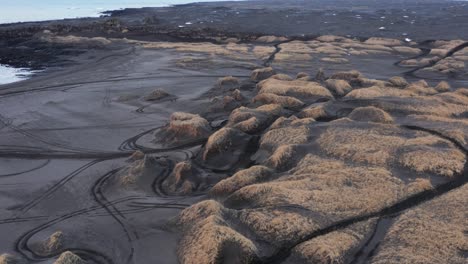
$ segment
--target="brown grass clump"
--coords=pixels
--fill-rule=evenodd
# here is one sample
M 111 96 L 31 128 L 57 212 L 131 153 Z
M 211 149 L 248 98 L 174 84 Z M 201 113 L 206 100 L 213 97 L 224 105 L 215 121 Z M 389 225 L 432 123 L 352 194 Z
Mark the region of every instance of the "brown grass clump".
M 285 81 L 273 79 L 269 79 L 258 83 L 257 88 L 259 89 L 259 93 L 272 93 L 277 95 L 299 97 L 310 97 L 329 98 L 333 98 L 332 94 L 325 88 L 321 86 L 318 83 L 299 80 L 289 81 Z
M 320 105 L 305 109 L 301 111 L 298 115 L 298 117 L 303 118 L 311 118 L 317 120 L 322 119 L 326 119 L 331 118 L 331 114 L 330 116 L 325 109 L 326 104 L 320 104 Z
M 283 170 L 290 167 L 296 155 L 297 147 L 297 145 L 283 145 L 278 147 L 270 157 L 266 163 L 267 164 L 272 167 L 278 170 Z
M 451 88 L 449 83 L 445 81 L 441 81 L 435 88 L 438 92 L 446 92 L 450 90 L 450 88 Z
M 279 80 L 292 81 L 293 79 L 293 78 L 286 74 L 276 74 L 271 77 L 269 77 L 275 79 Z
M 392 123 L 393 119 L 389 114 L 382 110 L 378 108 L 371 106 L 367 107 L 359 107 L 353 110 L 348 117 L 353 120 L 358 121 L 382 123 Z
M 153 101 L 160 100 L 162 99 L 170 96 L 171 95 L 162 89 L 156 89 L 144 98 L 147 101 Z
M 17 258 L 17 257 L 10 254 L 1 254 L 0 257 L 0 264 L 26 264 L 26 262 L 21 259 Z
M 327 88 L 335 95 L 339 96 L 343 96 L 345 95 L 352 90 L 352 88 L 350 84 L 347 81 L 343 80 L 332 79 L 328 79 L 325 83 L 326 88 Z
M 327 57 L 323 57 L 325 58 L 321 58 L 320 61 L 323 62 L 334 63 L 339 64 L 348 63 L 349 61 L 349 60 L 345 58 L 341 58 L 337 57 L 335 58 Z
M 345 229 L 332 232 L 318 237 L 300 244 L 293 249 L 292 254 L 287 263 L 294 264 L 304 263 L 329 264 L 342 264 L 347 263 L 349 259 L 359 248 L 372 231 L 376 221 L 374 219 L 355 224 Z
M 240 86 L 240 80 L 236 77 L 231 76 L 227 76 L 218 79 L 217 84 L 218 88 L 235 89 L 239 88 Z
M 237 129 L 230 128 L 224 127 L 213 134 L 209 137 L 204 150 L 203 155 L 203 160 L 208 160 L 211 156 L 216 155 L 229 149 L 233 147 L 236 143 L 234 140 L 235 138 L 242 137 L 244 133 Z
M 47 253 L 52 253 L 57 252 L 64 248 L 66 239 L 65 235 L 60 231 L 56 231 L 58 232 L 53 233 L 43 244 L 42 250 Z
M 367 99 L 382 97 L 412 97 L 418 95 L 418 92 L 414 89 L 405 89 L 405 90 L 394 88 L 389 87 L 385 88 L 377 86 L 373 86 L 368 88 L 356 89 L 348 93 L 346 97 L 352 98 Z M 419 92 L 423 92 L 427 89 L 425 87 L 424 90 Z
M 414 194 L 419 193 L 425 191 L 432 190 L 434 187 L 429 179 L 423 178 L 418 178 L 411 182 L 410 182 L 408 186 L 407 187 L 407 192 L 411 194 Z
M 189 228 L 194 223 L 202 221 L 210 216 L 220 216 L 228 210 L 222 206 L 219 202 L 212 200 L 206 200 L 195 204 L 183 210 L 179 215 L 177 219 L 177 224 L 184 228 Z
M 66 251 L 60 255 L 58 259 L 53 263 L 55 264 L 84 264 L 89 263 L 82 259 L 77 255 L 69 251 Z
M 363 42 L 366 44 L 376 45 L 391 46 L 401 46 L 402 44 L 402 42 L 400 40 L 387 38 L 376 37 L 372 37 Z
M 302 125 L 294 127 L 287 127 L 270 130 L 263 135 L 260 141 L 260 148 L 265 149 L 271 149 L 273 150 L 277 148 L 282 145 L 287 145 L 302 144 L 307 142 L 309 135 L 309 127 Z
M 189 139 L 194 139 L 203 138 L 209 136 L 211 132 L 211 128 L 207 120 L 199 116 L 199 115 L 181 112 L 176 112 L 171 115 L 169 124 L 165 131 L 168 133 L 167 140 L 170 142 L 174 142 L 181 141 Z
M 240 171 L 236 173 L 232 176 L 217 183 L 210 191 L 211 194 L 217 196 L 227 196 L 236 191 L 246 186 L 253 184 L 262 182 L 268 180 L 272 176 L 273 172 L 272 170 L 264 166 L 259 166 L 257 165 Z
M 276 74 L 275 70 L 273 68 L 269 67 L 265 68 L 263 68 L 254 70 L 251 75 L 251 80 L 254 81 L 258 82 L 269 78 L 270 77 Z
M 421 49 L 409 47 L 403 46 L 397 46 L 392 48 L 399 53 L 413 55 L 417 55 L 421 54 Z
M 312 118 L 304 118 L 300 119 L 295 116 L 292 116 L 288 118 L 284 117 L 280 117 L 271 125 L 269 129 L 271 130 L 273 129 L 284 128 L 292 126 L 309 125 L 315 122 L 316 121 Z
M 410 210 L 398 217 L 396 221 L 386 234 L 375 256 L 371 259 L 370 263 L 375 264 L 395 264 L 399 263 L 432 264 L 446 263 L 457 264 L 466 264 L 466 257 L 462 252 L 468 252 L 468 238 L 466 235 L 466 229 L 468 222 L 466 212 L 468 212 L 468 202 L 466 194 L 468 191 L 468 184 Z
M 245 98 L 244 97 L 239 89 L 235 89 L 231 94 L 232 97 L 237 101 L 241 101 Z
M 202 181 L 201 179 L 198 179 L 194 168 L 193 169 L 192 163 L 187 161 L 183 161 L 176 164 L 170 176 L 164 181 L 163 186 L 168 189 L 173 193 L 183 194 L 187 194 L 191 193 L 195 190 L 197 185 L 201 185 Z
M 253 102 L 259 102 L 265 104 L 278 104 L 285 108 L 292 109 L 299 109 L 303 107 L 304 103 L 298 99 L 288 96 L 280 96 L 275 94 L 269 93 L 262 93 L 260 94 L 259 94 L 253 98 Z
M 388 80 L 390 84 L 392 84 L 394 86 L 403 88 L 406 87 L 409 83 L 402 77 L 398 76 L 394 76 Z
M 342 72 L 338 72 L 332 75 L 329 79 L 339 79 L 343 80 L 350 81 L 353 79 L 362 77 L 362 75 L 359 71 L 353 70 L 352 71 Z
M 212 263 L 223 263 L 222 259 L 228 259 L 234 263 L 248 263 L 253 260 L 256 255 L 257 249 L 253 242 L 233 229 L 220 217 L 211 216 L 197 223 L 192 223 L 193 227 L 187 232 L 183 236 L 179 244 L 178 256 L 180 263 L 187 264 Z
M 263 130 L 271 124 L 276 118 L 282 114 L 283 110 L 282 106 L 278 104 L 270 104 L 266 105 L 263 105 L 254 109 L 249 108 L 245 107 L 240 107 L 231 112 L 228 122 L 227 126 L 230 127 L 236 128 L 246 133 L 250 133 L 250 134 L 259 132 Z
M 281 36 L 276 36 L 268 35 L 266 36 L 262 36 L 257 38 L 256 41 L 258 42 L 271 43 L 276 42 L 280 42 L 287 41 L 288 39 L 288 38 Z
M 300 72 L 296 75 L 296 79 L 300 79 L 305 77 L 309 77 L 309 74 L 304 72 Z
M 402 148 L 402 153 L 398 157 L 398 162 L 402 165 L 411 169 L 419 173 L 433 173 L 448 177 L 452 177 L 460 174 L 463 170 L 465 162 L 465 157 L 464 153 L 457 149 L 456 150 L 451 143 L 443 147 L 441 146 L 435 147 L 415 145 L 417 146 L 408 145 Z M 440 145 L 444 142 L 440 141 L 436 143 Z

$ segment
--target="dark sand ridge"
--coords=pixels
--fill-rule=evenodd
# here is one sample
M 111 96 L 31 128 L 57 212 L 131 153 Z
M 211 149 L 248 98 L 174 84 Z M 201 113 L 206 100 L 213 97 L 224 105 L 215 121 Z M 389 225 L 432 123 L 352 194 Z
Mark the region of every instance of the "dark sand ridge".
M 424 210 L 439 205 L 418 205 L 462 184 L 466 178 L 460 178 L 466 158 L 467 113 L 466 90 L 462 89 L 465 79 L 463 75 L 434 75 L 434 79 L 445 78 L 453 87 L 448 91 L 429 79 L 429 86 L 408 77 L 409 84 L 389 78 L 409 71 L 394 64 L 415 55 L 395 50 L 394 41 L 378 47 L 358 47 L 353 39 L 353 52 L 340 41 L 310 38 L 292 42 L 283 38 L 274 39 L 284 43 L 264 43 L 273 37 L 261 37 L 262 43 L 224 44 L 178 43 L 49 37 L 43 45 L 72 40 L 64 46 L 73 49 L 93 42 L 94 48 L 76 58 L 77 64 L 21 83 L 2 86 L 2 126 L 1 233 L 9 235 L 0 241 L 0 249 L 21 258 L 48 263 L 67 250 L 92 263 L 175 263 L 177 242 L 182 233 L 180 262 L 205 263 L 207 257 L 223 256 L 224 262 L 235 261 L 240 252 L 253 261 L 269 262 L 269 259 L 317 263 L 331 259 L 346 262 L 362 247 L 364 261 L 381 239 L 386 247 L 378 247 L 373 262 L 386 264 L 395 247 L 394 241 L 405 235 L 398 226 L 419 224 L 408 222 L 406 215 L 383 224 L 374 218 L 391 217 L 405 209 Z M 158 133 L 179 123 L 165 125 L 171 114 L 179 111 L 200 114 L 216 134 L 204 145 L 207 134 L 187 134 L 185 139 L 193 139 L 167 146 Z M 440 220 L 451 224 L 456 239 L 430 240 L 428 246 L 439 247 L 445 242 L 458 248 L 448 247 L 441 256 L 427 254 L 426 263 L 456 262 L 466 249 L 460 239 L 464 223 L 448 214 Z M 277 73 L 288 73 L 291 77 L 276 75 L 259 85 L 248 80 L 252 69 L 272 65 Z M 167 223 L 187 206 L 211 197 L 219 201 L 199 203 L 182 214 L 181 222 L 195 219 L 179 233 Z M 338 70 L 358 69 L 366 74 L 350 73 L 333 75 L 334 81 L 311 83 L 320 67 L 328 78 Z M 179 99 L 147 101 L 147 96 L 157 89 L 162 89 Z M 61 230 L 64 240 L 50 251 L 45 249 L 49 236 Z M 208 252 L 196 248 L 216 231 L 220 240 L 212 239 Z M 335 58 L 345 48 L 349 65 L 321 58 Z M 305 62 L 289 58 L 296 53 L 307 55 L 314 59 Z M 233 75 L 240 81 L 228 84 L 217 79 Z M 136 153 L 127 167 L 124 160 L 138 150 L 149 154 L 145 157 Z M 454 201 L 446 208 L 462 208 L 466 201 Z M 174 118 L 183 125 L 190 125 L 194 119 Z M 343 194 L 346 199 L 340 208 L 333 207 Z M 274 227 L 264 229 L 260 223 L 274 222 Z M 300 70 L 309 73 L 300 75 L 301 80 L 292 80 Z M 193 218 L 193 208 L 201 208 L 200 215 Z M 385 49 L 389 54 L 362 51 Z M 271 188 L 270 192 L 256 192 L 257 188 Z M 194 233 L 190 227 L 194 225 L 203 227 Z M 264 76 L 274 75 L 271 70 L 265 70 Z M 344 242 L 338 247 L 334 246 L 337 239 Z M 322 201 L 319 190 L 327 192 Z M 425 228 L 412 236 L 427 233 Z M 412 248 L 411 238 L 404 238 Z M 300 200 L 303 195 L 311 200 Z

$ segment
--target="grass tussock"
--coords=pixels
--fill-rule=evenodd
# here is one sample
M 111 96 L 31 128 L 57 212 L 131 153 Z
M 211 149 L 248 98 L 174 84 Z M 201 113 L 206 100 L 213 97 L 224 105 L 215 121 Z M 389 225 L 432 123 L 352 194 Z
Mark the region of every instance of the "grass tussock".
M 325 58 L 321 58 L 320 61 L 323 62 L 339 64 L 349 63 L 349 60 L 345 58 L 335 57 L 323 57 Z
M 345 264 L 359 248 L 365 240 L 370 234 L 376 223 L 375 219 L 372 220 L 361 222 L 344 229 L 332 232 L 327 234 L 302 243 L 294 248 L 288 263 L 295 264 L 303 263 L 326 264 Z
M 338 79 L 348 81 L 350 81 L 357 78 L 363 77 L 363 76 L 360 72 L 355 70 L 350 70 L 352 71 L 347 71 L 337 72 L 332 75 L 329 79 Z
M 402 42 L 400 40 L 387 38 L 376 37 L 372 37 L 363 42 L 366 44 L 377 45 L 390 46 L 388 47 L 397 46 L 402 46 Z
M 438 92 L 448 92 L 450 89 L 451 88 L 449 83 L 445 81 L 440 81 L 442 82 L 439 82 L 435 88 Z
M 393 76 L 395 77 L 391 77 L 388 81 L 392 86 L 404 88 L 405 87 L 409 84 L 403 77 L 397 76 Z
M 276 149 L 282 145 L 287 145 L 302 144 L 307 142 L 309 137 L 309 127 L 302 125 L 294 127 L 287 127 L 270 130 L 264 134 L 261 138 L 260 143 L 260 148 L 265 149 Z
M 211 156 L 216 155 L 228 149 L 232 148 L 235 143 L 234 138 L 242 137 L 243 132 L 237 129 L 225 127 L 212 134 L 209 138 L 205 146 L 205 149 L 203 153 L 203 160 L 208 160 Z
M 285 81 L 273 79 L 267 79 L 267 80 L 260 82 L 257 86 L 259 93 L 270 93 L 283 96 L 304 97 L 308 97 L 333 98 L 333 96 L 330 91 L 323 87 L 319 84 L 315 82 L 311 82 L 299 80 L 289 81 Z
M 265 104 L 276 104 L 280 105 L 285 108 L 290 109 L 296 109 L 296 110 L 301 108 L 305 105 L 304 102 L 300 101 L 300 100 L 293 97 L 287 96 L 280 96 L 275 94 L 269 93 L 263 93 L 259 94 L 253 98 L 253 102 L 259 102 Z
M 293 78 L 286 74 L 276 74 L 271 77 L 269 78 L 278 79 L 276 80 L 292 81 L 293 79 Z
M 292 116 L 287 118 L 285 117 L 280 117 L 271 125 L 269 129 L 271 130 L 281 128 L 292 127 L 303 126 L 307 126 L 315 122 L 317 122 L 312 118 L 304 118 L 300 119 L 296 116 Z
M 221 217 L 211 216 L 197 223 L 192 223 L 193 227 L 187 232 L 183 236 L 179 244 L 178 256 L 180 263 L 187 264 L 212 263 L 223 263 L 222 259 L 229 259 L 236 263 L 249 263 L 256 255 L 257 249 L 253 242 L 230 227 Z
M 0 254 L 0 264 L 26 264 L 26 262 L 19 258 L 13 255 L 4 253 L 6 254 Z
M 84 264 L 88 263 L 88 262 L 84 260 L 77 255 L 69 251 L 66 251 L 61 254 L 60 255 L 58 259 L 53 263 L 56 264 Z
M 251 80 L 257 82 L 267 79 L 276 74 L 275 70 L 273 68 L 269 67 L 266 68 L 256 69 L 251 73 Z
M 468 252 L 468 238 L 466 235 L 466 228 L 468 224 L 466 213 L 468 210 L 468 205 L 466 193 L 468 192 L 468 184 L 461 187 L 442 196 L 430 201 L 410 210 L 398 217 L 396 221 L 386 234 L 375 256 L 371 259 L 370 263 L 375 264 L 392 264 L 403 263 L 426 264 L 450 263 L 455 264 L 466 264 L 466 257 L 462 252 Z
M 211 128 L 207 120 L 198 115 L 194 114 L 187 113 L 181 112 L 176 112 L 171 115 L 169 125 L 167 130 L 174 138 L 175 141 L 181 138 L 199 138 L 208 136 L 211 132 Z
M 162 89 L 157 89 L 153 91 L 144 98 L 147 101 L 155 101 L 160 100 L 162 99 L 170 96 L 171 95 L 164 90 Z
M 273 172 L 270 168 L 263 166 L 256 165 L 246 169 L 240 171 L 236 173 L 232 176 L 217 183 L 210 191 L 211 194 L 218 197 L 223 196 L 227 196 L 240 189 L 246 186 L 257 183 L 263 182 L 267 180 L 272 176 Z
M 325 83 L 326 88 L 327 88 L 335 95 L 339 96 L 343 96 L 345 95 L 352 90 L 352 87 L 347 81 L 343 80 L 332 79 L 328 79 Z
M 393 123 L 393 119 L 389 114 L 382 110 L 378 108 L 371 106 L 367 107 L 359 107 L 353 110 L 348 117 L 353 120 L 358 121 L 365 122 L 386 123 Z
M 64 234 L 60 231 L 58 231 L 54 233 L 43 243 L 43 251 L 47 253 L 52 253 L 57 252 L 64 248 L 65 246 L 65 242 L 66 238 Z
M 276 169 L 277 170 L 284 170 L 290 167 L 292 164 L 294 160 L 297 155 L 297 145 L 282 145 L 277 148 L 266 162 L 269 166 Z
M 252 134 L 253 133 L 257 133 L 263 130 L 269 126 L 277 117 L 281 115 L 283 111 L 283 107 L 278 104 L 266 104 L 258 107 L 254 109 L 245 107 L 240 107 L 231 112 L 228 121 L 227 127 L 232 127 L 240 130 L 246 133 Z
M 222 88 L 226 87 L 230 89 L 236 89 L 240 87 L 240 82 L 239 78 L 231 76 L 227 76 L 225 77 L 219 78 L 217 82 L 217 86 L 218 88 Z
M 307 78 L 305 77 L 310 77 L 308 73 L 303 72 L 299 72 L 296 76 L 296 79 Z

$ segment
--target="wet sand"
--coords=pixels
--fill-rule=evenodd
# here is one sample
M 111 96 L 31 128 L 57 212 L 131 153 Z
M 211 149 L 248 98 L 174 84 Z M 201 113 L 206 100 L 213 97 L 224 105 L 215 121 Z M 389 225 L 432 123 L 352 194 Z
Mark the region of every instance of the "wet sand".
M 245 157 L 233 162 L 228 158 L 208 164 L 202 156 L 207 147 L 206 138 L 185 138 L 183 144 L 166 145 L 157 139 L 158 132 L 167 128 L 171 113 L 180 112 L 199 114 L 208 121 L 212 133 L 224 126 L 232 111 L 240 106 L 253 107 L 252 99 L 257 96 L 257 82 L 251 80 L 251 70 L 271 66 L 278 72 L 294 76 L 301 71 L 313 76 L 321 67 L 327 77 L 338 71 L 358 70 L 369 79 L 386 80 L 394 76 L 402 76 L 412 83 L 423 78 L 434 88 L 442 79 L 450 83 L 452 92 L 466 86 L 468 79 L 465 67 L 449 73 L 423 70 L 440 64 L 465 48 L 466 41 L 445 48 L 446 53 L 426 65 L 406 67 L 401 63 L 410 59 L 431 58 L 430 51 L 438 48 L 430 40 L 468 38 L 460 29 L 468 22 L 464 3 L 435 1 L 422 6 L 417 2 L 403 6 L 397 0 L 386 6 L 327 1 L 326 9 L 321 3 L 271 2 L 257 1 L 253 3 L 207 3 L 166 8 L 118 11 L 110 18 L 85 19 L 0 26 L 0 62 L 46 70 L 29 80 L 0 86 L 0 234 L 8 234 L 0 239 L 0 253 L 10 253 L 28 262 L 51 263 L 67 249 L 91 263 L 191 263 L 181 258 L 179 244 L 186 234 L 175 223 L 183 210 L 214 196 L 208 191 L 221 179 L 254 165 L 265 165 L 258 144 L 263 131 L 249 134 L 249 140 L 239 139 L 239 146 L 247 142 L 243 151 Z M 429 176 L 437 191 L 399 200 L 378 212 L 360 215 L 350 220 L 328 220 L 332 224 L 302 237 L 300 241 L 330 233 L 335 229 L 344 229 L 357 222 L 382 218 L 373 235 L 365 235 L 369 240 L 353 258 L 356 263 L 368 263 L 396 215 L 464 184 L 466 180 L 453 180 L 431 172 Z M 341 41 L 332 41 L 333 51 L 323 51 L 328 42 L 315 38 L 326 33 L 354 37 L 353 47 L 371 37 L 391 37 L 402 41 L 397 46 L 417 49 L 417 53 L 400 52 L 391 45 L 365 46 L 366 50 L 377 49 L 365 55 L 351 52 Z M 358 106 L 390 104 L 399 97 L 346 100 L 333 93 L 334 103 L 327 111 L 336 112 L 336 116 L 323 118 L 311 138 L 318 137 L 321 130 L 333 120 L 345 117 Z M 185 192 L 184 186 L 168 187 L 175 165 L 184 161 L 193 161 L 194 170 L 204 178 Z M 287 260 L 297 243 L 265 246 L 261 237 L 258 263 Z M 234 97 L 231 89 L 218 81 L 225 76 L 235 76 L 243 99 L 226 102 L 226 96 Z M 408 119 L 398 109 L 390 113 L 405 135 L 411 134 L 409 125 L 415 125 L 416 121 Z M 138 160 L 128 160 L 138 150 L 147 155 L 143 163 L 144 173 L 136 172 L 137 178 L 124 181 L 127 172 L 139 166 Z M 60 230 L 65 238 L 57 248 L 43 249 L 48 237 Z M 157 89 L 162 89 L 171 95 L 166 100 L 147 101 L 147 96 Z M 446 135 L 445 139 L 454 150 L 466 151 L 466 146 Z M 310 107 L 330 99 L 312 97 L 308 99 L 297 97 Z M 397 175 L 405 182 L 413 180 L 411 171 L 399 168 Z M 235 220 L 230 227 L 246 234 L 245 224 Z M 290 38 L 261 41 L 257 37 L 271 34 Z M 286 109 L 280 116 L 287 117 L 300 114 L 301 109 Z M 439 124 L 419 120 L 430 131 L 441 129 Z M 227 207 L 243 212 L 242 202 L 234 202 Z M 404 102 L 425 105 L 430 103 L 406 98 Z M 337 49 L 345 49 L 347 54 L 337 56 Z M 466 111 L 459 115 L 457 121 L 466 118 Z M 310 149 L 316 149 L 315 143 L 308 142 Z M 355 11 L 343 10 L 353 4 Z M 394 25 L 389 26 L 386 19 L 392 19 Z M 403 41 L 409 36 L 415 43 Z M 466 178 L 466 164 L 461 176 Z M 377 30 L 383 25 L 389 30 Z M 233 156 L 240 153 L 234 147 Z M 72 35 L 77 38 L 61 38 Z

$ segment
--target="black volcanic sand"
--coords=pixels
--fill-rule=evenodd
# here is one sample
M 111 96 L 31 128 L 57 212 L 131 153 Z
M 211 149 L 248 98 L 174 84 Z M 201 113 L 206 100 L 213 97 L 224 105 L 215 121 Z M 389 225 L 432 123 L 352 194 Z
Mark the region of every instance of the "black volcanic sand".
M 180 146 L 167 146 L 154 142 L 154 134 L 167 125 L 169 116 L 174 112 L 199 113 L 209 121 L 215 132 L 236 106 L 217 105 L 232 91 L 221 91 L 217 81 L 224 76 L 234 76 L 240 80 L 239 89 L 246 99 L 238 104 L 249 105 L 249 99 L 256 95 L 255 83 L 249 80 L 252 69 L 268 66 L 293 77 L 302 70 L 312 76 L 322 67 L 327 77 L 336 71 L 357 69 L 370 78 L 385 80 L 393 76 L 405 76 L 409 82 L 419 80 L 416 69 L 400 67 L 399 61 L 423 55 L 430 39 L 467 39 L 468 5 L 461 2 L 429 1 L 405 3 L 401 1 L 358 1 L 315 1 L 256 1 L 252 2 L 206 3 L 164 8 L 131 9 L 112 13 L 113 17 L 4 25 L 0 26 L 0 63 L 48 69 L 30 80 L 0 86 L 0 235 L 0 253 L 9 253 L 34 263 L 52 263 L 64 250 L 70 250 L 92 263 L 177 263 L 177 244 L 182 235 L 173 225 L 175 219 L 183 209 L 207 198 L 207 186 L 199 186 L 194 192 L 175 194 L 165 191 L 162 183 L 177 162 L 189 160 L 199 163 L 204 139 Z M 301 40 L 313 40 L 316 35 L 330 34 L 355 37 L 360 41 L 372 37 L 390 37 L 402 40 L 407 37 L 419 42 L 410 47 L 421 48 L 421 55 L 394 53 L 362 56 L 346 55 L 347 63 L 332 63 L 320 61 L 329 55 L 319 54 L 304 62 L 279 62 L 274 58 L 282 51 L 279 42 L 261 43 L 253 41 L 259 36 L 271 34 Z M 148 159 L 164 159 L 163 165 L 157 165 L 134 185 L 122 183 L 122 168 L 134 162 L 128 160 L 135 151 L 145 152 Z M 425 78 L 433 87 L 441 80 L 449 81 L 454 90 L 467 85 L 466 73 L 452 75 L 426 73 Z M 249 157 L 227 169 L 218 170 L 197 164 L 197 169 L 216 179 L 250 166 Z M 49 252 L 41 248 L 45 240 L 56 231 L 61 231 L 65 238 L 62 246 Z M 160 40 L 181 45 L 209 40 L 208 52 L 184 47 L 162 48 Z M 218 46 L 227 49 L 227 38 L 236 37 L 247 51 L 228 53 L 211 51 Z M 70 35 L 84 37 L 73 41 L 44 41 L 44 29 L 63 37 Z M 148 101 L 144 98 L 156 89 L 163 89 L 172 96 L 167 100 Z M 255 47 L 266 48 L 265 55 L 252 55 Z M 101 37 L 110 39 L 108 44 L 86 38 Z M 377 225 L 387 229 L 389 224 L 385 221 Z M 410 124 L 425 121 L 403 119 Z M 379 243 L 371 238 L 371 247 Z M 377 231 L 376 237 L 382 239 L 383 235 Z M 370 254 L 371 249 L 364 249 L 364 254 Z

